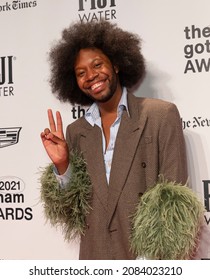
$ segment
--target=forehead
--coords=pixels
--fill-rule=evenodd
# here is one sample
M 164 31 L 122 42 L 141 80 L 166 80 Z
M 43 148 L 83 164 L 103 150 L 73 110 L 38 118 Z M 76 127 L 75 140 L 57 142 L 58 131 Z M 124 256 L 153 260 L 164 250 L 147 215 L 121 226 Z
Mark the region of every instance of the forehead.
M 107 62 L 111 63 L 109 59 L 100 49 L 94 48 L 84 48 L 86 49 L 81 49 L 78 53 L 75 60 L 75 68 L 80 67 L 81 65 L 81 67 L 87 64 L 91 63 L 95 60 L 97 59 L 101 59 Z

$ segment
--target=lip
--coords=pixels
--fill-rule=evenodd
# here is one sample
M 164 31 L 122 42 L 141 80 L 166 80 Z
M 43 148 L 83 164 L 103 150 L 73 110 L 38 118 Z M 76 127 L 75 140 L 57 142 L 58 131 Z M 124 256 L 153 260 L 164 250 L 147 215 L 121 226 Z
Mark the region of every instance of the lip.
M 95 83 L 91 86 L 91 90 L 94 90 L 102 86 L 103 82 L 101 81 L 97 83 Z
M 90 92 L 94 94 L 100 93 L 106 86 L 105 80 L 101 80 L 103 81 L 98 81 L 92 84 L 91 85 L 89 88 Z

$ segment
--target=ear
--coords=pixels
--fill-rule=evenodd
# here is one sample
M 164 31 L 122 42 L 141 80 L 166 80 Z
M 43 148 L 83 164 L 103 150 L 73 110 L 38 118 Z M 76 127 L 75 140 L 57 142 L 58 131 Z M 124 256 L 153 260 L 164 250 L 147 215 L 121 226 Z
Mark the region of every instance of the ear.
M 119 73 L 119 69 L 118 66 L 115 65 L 114 68 L 115 73 L 118 74 Z

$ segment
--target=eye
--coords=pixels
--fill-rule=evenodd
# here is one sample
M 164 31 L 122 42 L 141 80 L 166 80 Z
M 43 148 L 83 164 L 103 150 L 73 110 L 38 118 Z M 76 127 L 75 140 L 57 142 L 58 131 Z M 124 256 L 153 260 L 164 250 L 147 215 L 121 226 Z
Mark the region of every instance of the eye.
M 94 67 L 96 68 L 100 68 L 102 66 L 102 62 L 97 62 L 99 63 L 95 63 Z
M 84 76 L 85 75 L 85 71 L 80 71 L 76 73 L 76 76 L 79 78 Z

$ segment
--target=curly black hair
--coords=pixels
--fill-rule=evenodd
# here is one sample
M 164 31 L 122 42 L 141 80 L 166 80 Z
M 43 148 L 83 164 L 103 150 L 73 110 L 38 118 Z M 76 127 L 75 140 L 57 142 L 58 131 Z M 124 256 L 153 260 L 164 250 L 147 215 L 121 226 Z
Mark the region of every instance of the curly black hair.
M 71 24 L 69 28 L 64 29 L 62 33 L 62 38 L 51 48 L 49 55 L 49 61 L 51 65 L 51 73 L 50 84 L 53 92 L 60 100 L 64 102 L 68 101 L 72 104 L 89 105 L 93 103 L 93 100 L 86 96 L 79 88 L 77 84 L 74 69 L 75 60 L 78 53 L 81 49 L 88 48 L 98 48 L 109 58 L 112 64 L 118 67 L 119 71 L 119 78 L 121 86 L 129 88 L 133 87 L 144 76 L 145 70 L 145 64 L 144 59 L 141 53 L 141 39 L 135 34 L 123 30 L 116 25 L 104 20 L 98 22 L 76 23 Z

